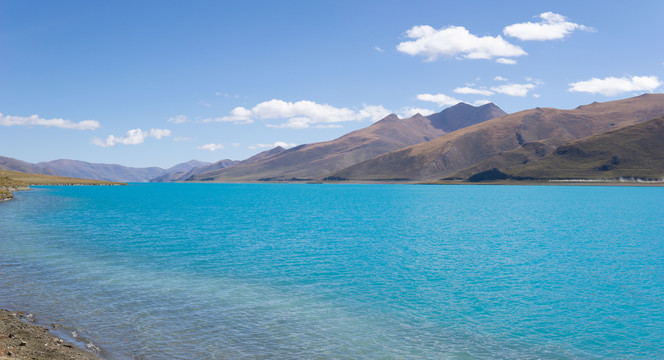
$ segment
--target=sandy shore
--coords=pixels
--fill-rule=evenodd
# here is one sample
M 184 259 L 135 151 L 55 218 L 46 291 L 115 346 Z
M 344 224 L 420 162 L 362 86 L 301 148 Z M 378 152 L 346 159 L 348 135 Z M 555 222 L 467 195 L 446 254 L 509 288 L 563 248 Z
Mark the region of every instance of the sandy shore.
M 32 324 L 28 322 L 28 316 L 21 312 L 16 312 L 0 309 L 0 360 L 21 359 L 48 359 L 63 360 L 67 359 L 80 360 L 100 360 L 100 358 L 90 351 L 85 350 L 66 342 L 59 338 L 51 334 L 48 328 Z

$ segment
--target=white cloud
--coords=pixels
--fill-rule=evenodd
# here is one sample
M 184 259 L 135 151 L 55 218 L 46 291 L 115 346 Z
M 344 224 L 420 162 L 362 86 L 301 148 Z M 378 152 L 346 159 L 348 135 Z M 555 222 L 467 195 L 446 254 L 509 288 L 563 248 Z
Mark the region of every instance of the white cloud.
M 419 94 L 416 99 L 423 101 L 433 102 L 437 104 L 442 107 L 447 106 L 455 105 L 463 101 L 460 100 L 444 94 Z
M 313 127 L 322 129 L 329 128 L 343 128 L 343 126 L 338 124 L 318 124 L 320 125 L 316 125 Z
M 240 145 L 241 144 L 237 142 L 233 142 L 232 144 L 231 142 L 231 146 L 235 147 L 233 148 L 238 148 Z
M 92 138 L 92 144 L 103 147 L 112 147 L 118 144 L 131 145 L 135 145 L 143 143 L 147 137 L 152 137 L 160 140 L 163 137 L 167 137 L 171 135 L 171 131 L 167 129 L 151 129 L 148 131 L 144 131 L 139 128 L 136 129 L 128 130 L 125 136 L 117 137 L 113 135 L 109 135 L 105 140 L 98 138 Z
M 481 106 L 486 104 L 491 103 L 491 101 L 487 99 L 482 99 L 474 101 L 472 105 L 477 106 Z
M 472 34 L 466 29 L 460 26 L 452 26 L 437 30 L 430 26 L 426 25 L 415 26 L 406 32 L 407 37 L 416 40 L 401 42 L 397 47 L 398 51 L 414 56 L 417 55 L 425 56 L 428 61 L 435 61 L 440 55 L 444 56 L 459 57 L 469 59 L 491 59 L 495 57 L 501 57 L 505 58 L 521 56 L 527 54 L 523 49 L 506 41 L 500 36 L 493 37 L 489 36 L 478 37 Z
M 274 99 L 260 103 L 249 109 L 242 107 L 237 107 L 232 110 L 230 115 L 214 119 L 206 119 L 205 122 L 214 121 L 242 123 L 252 123 L 257 119 L 264 120 L 287 119 L 287 121 L 279 124 L 269 124 L 266 126 L 277 128 L 288 128 L 299 129 L 308 128 L 313 125 L 366 120 L 377 121 L 390 113 L 388 110 L 381 106 L 369 105 L 364 104 L 362 109 L 356 111 L 346 108 L 337 108 L 327 104 L 319 104 L 312 101 L 305 100 L 294 102 L 287 102 L 282 100 Z
M 497 76 L 493 78 L 495 79 L 493 80 L 498 81 L 508 81 L 508 79 L 501 76 Z
M 539 98 L 542 96 L 539 94 L 533 94 L 532 96 L 535 98 Z
M 257 144 L 249 146 L 248 148 L 252 150 L 268 148 L 275 148 L 280 146 L 284 148 L 290 148 L 296 146 L 296 144 L 294 143 L 289 143 L 281 141 L 278 141 L 272 144 Z
M 631 78 L 627 77 L 618 78 L 614 77 L 607 77 L 603 79 L 596 78 L 592 78 L 589 80 L 572 83 L 569 84 L 569 91 L 574 92 L 598 93 L 607 96 L 614 96 L 625 92 L 638 91 L 651 91 L 664 84 L 658 78 L 657 76 L 632 76 Z
M 191 141 L 193 139 L 189 137 L 177 136 L 179 137 L 175 137 L 173 140 L 177 142 Z
M 539 15 L 541 21 L 537 23 L 528 22 L 510 25 L 504 28 L 503 33 L 508 36 L 515 37 L 521 40 L 536 40 L 540 41 L 562 39 L 576 30 L 593 31 L 593 29 L 589 27 L 567 21 L 565 16 L 551 12 L 546 12 Z
M 495 60 L 497 61 L 495 62 L 502 64 L 512 65 L 517 64 L 517 61 L 513 59 L 503 58 L 499 58 Z
M 414 116 L 414 115 L 419 113 L 420 115 L 427 116 L 432 114 L 436 112 L 435 110 L 427 109 L 428 108 L 408 107 L 404 107 L 400 109 L 398 116 L 403 119 L 404 118 L 408 118 Z
M 0 125 L 5 126 L 34 126 L 55 127 L 64 129 L 87 130 L 94 130 L 100 127 L 99 121 L 94 120 L 85 120 L 78 122 L 72 122 L 74 121 L 58 118 L 48 119 L 40 118 L 37 114 L 27 117 L 6 115 L 0 114 Z
M 168 118 L 168 122 L 169 122 L 177 124 L 189 122 L 190 121 L 187 116 L 183 115 L 179 115 Z
M 375 50 L 381 53 L 384 53 L 384 49 L 381 48 L 377 46 L 374 46 L 374 50 Z
M 478 95 L 489 96 L 494 94 L 494 92 L 486 89 L 479 89 L 468 87 L 458 87 L 460 88 L 456 88 L 453 90 L 455 93 L 464 94 L 474 94 Z
M 209 152 L 213 152 L 217 150 L 224 149 L 224 145 L 223 144 L 219 144 L 211 143 L 210 144 L 206 144 L 201 146 L 198 146 L 197 149 L 211 151 Z
M 203 100 L 201 100 L 196 104 L 201 105 L 207 107 L 211 107 L 213 106 L 209 103 Z
M 491 86 L 491 90 L 495 92 L 511 96 L 515 96 L 524 97 L 528 94 L 528 92 L 536 87 L 536 85 L 531 83 L 526 84 L 508 84 L 492 87 Z

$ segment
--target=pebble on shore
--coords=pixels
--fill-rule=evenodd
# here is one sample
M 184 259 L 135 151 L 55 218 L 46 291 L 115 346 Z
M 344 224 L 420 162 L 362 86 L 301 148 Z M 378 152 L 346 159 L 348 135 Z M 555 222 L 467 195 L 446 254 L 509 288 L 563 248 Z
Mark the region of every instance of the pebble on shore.
M 80 360 L 100 360 L 100 358 L 94 354 L 66 342 L 50 334 L 48 328 L 41 326 L 34 325 L 24 321 L 25 315 L 20 312 L 16 312 L 0 309 L 0 360 L 21 359 L 48 359 L 63 360 L 67 359 Z

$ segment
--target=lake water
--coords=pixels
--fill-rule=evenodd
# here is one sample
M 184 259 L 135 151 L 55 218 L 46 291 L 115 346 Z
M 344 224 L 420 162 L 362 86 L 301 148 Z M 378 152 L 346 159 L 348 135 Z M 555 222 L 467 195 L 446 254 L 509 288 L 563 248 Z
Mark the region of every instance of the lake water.
M 0 307 L 31 311 L 42 324 L 56 323 L 99 346 L 104 357 L 112 359 L 648 359 L 664 358 L 664 188 L 589 186 L 472 186 L 234 184 L 135 184 L 123 187 L 39 187 L 32 191 L 16 193 L 16 200 L 0 204 Z

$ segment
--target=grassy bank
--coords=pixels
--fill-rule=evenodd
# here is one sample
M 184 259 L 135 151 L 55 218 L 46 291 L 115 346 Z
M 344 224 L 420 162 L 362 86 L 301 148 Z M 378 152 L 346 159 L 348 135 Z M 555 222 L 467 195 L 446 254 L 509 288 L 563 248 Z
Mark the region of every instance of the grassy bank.
M 98 180 L 81 179 L 75 178 L 25 173 L 5 170 L 0 170 L 0 201 L 9 200 L 13 198 L 13 191 L 22 190 L 27 190 L 32 185 L 118 185 L 127 185 L 122 183 Z

